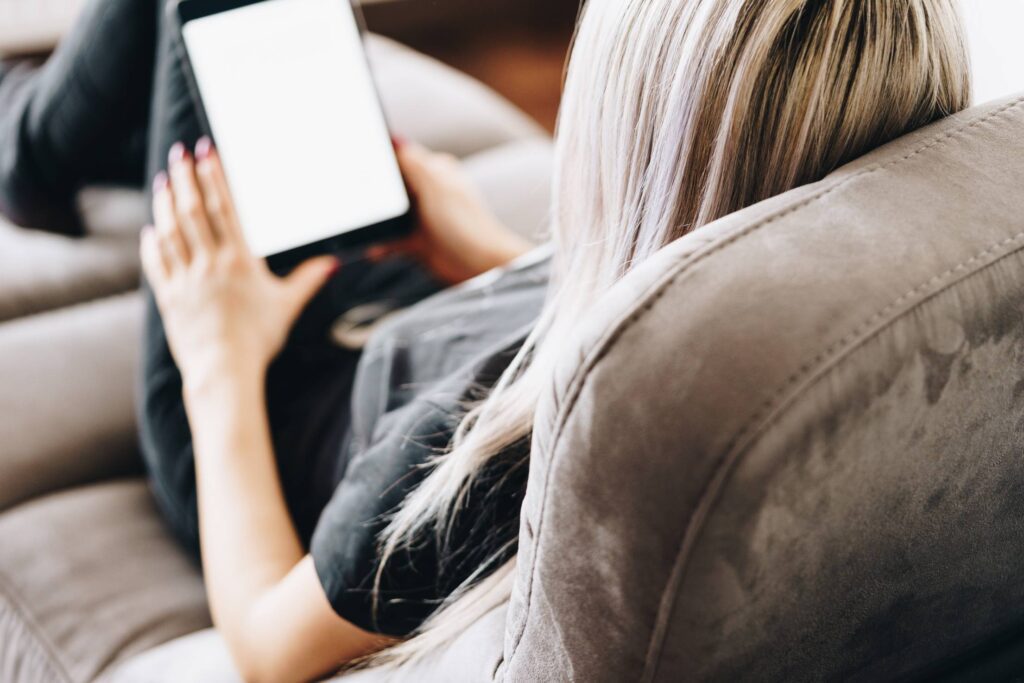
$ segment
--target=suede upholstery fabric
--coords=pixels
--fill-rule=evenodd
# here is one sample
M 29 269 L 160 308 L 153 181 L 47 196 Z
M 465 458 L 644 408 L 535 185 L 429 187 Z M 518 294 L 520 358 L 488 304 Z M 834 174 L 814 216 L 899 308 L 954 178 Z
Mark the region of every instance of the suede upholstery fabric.
M 897 141 L 817 183 L 741 212 L 672 245 L 628 278 L 602 305 L 565 357 L 553 391 L 539 407 L 515 594 L 511 604 L 500 681 L 893 680 L 934 674 L 976 646 L 1024 626 L 1024 574 L 1022 372 L 1024 337 L 1024 98 L 972 110 Z

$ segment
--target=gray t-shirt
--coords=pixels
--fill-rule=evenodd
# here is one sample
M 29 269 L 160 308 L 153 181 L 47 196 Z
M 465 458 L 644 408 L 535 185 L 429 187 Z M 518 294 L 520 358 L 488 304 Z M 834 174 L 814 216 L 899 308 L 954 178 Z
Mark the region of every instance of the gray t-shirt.
M 494 555 L 502 563 L 516 553 L 520 510 L 525 492 L 529 444 L 524 442 L 500 455 L 474 483 L 465 508 L 456 514 L 450 539 L 444 543 L 431 532 L 395 556 L 384 569 L 379 600 L 375 611 L 372 591 L 379 558 L 378 535 L 386 525 L 387 517 L 424 477 L 423 464 L 445 450 L 467 406 L 493 385 L 519 350 L 540 311 L 547 288 L 549 261 L 540 251 L 520 264 L 434 296 L 405 312 L 374 333 L 359 363 L 352 394 L 350 423 L 338 462 L 343 464 L 333 496 L 319 518 L 310 549 L 320 579 L 331 604 L 340 616 L 364 630 L 401 637 L 412 632 L 475 570 Z

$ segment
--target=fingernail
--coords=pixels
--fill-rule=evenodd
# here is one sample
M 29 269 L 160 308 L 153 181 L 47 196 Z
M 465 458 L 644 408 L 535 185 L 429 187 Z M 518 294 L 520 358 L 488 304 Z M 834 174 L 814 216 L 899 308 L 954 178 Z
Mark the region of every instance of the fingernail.
M 393 145 L 396 149 L 400 149 L 408 144 L 407 139 L 401 136 L 397 135 L 392 135 L 392 141 Z
M 335 256 L 334 262 L 330 269 L 328 270 L 327 277 L 330 278 L 334 277 L 340 270 L 342 265 L 341 261 Z
M 198 161 L 205 159 L 209 156 L 212 149 L 212 142 L 208 136 L 202 136 L 197 143 L 195 149 L 195 155 Z
M 168 186 L 168 178 L 166 172 L 160 171 L 155 176 L 153 182 L 153 190 L 154 194 L 161 192 Z
M 169 152 L 169 163 L 174 164 L 180 162 L 186 158 L 187 150 L 184 144 L 180 142 L 176 142 L 171 148 Z

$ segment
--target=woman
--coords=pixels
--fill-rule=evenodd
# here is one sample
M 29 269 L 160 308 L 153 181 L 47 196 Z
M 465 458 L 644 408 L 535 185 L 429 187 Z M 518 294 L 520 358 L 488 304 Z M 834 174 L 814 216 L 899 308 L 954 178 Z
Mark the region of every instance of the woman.
M 584 8 L 568 71 L 557 141 L 553 257 L 520 259 L 490 279 L 433 296 L 377 331 L 361 356 L 325 342 L 326 328 L 337 314 L 390 290 L 415 299 L 434 287 L 413 266 L 342 264 L 324 256 L 279 278 L 246 251 L 216 151 L 203 139 L 193 158 L 181 144 L 171 149 L 168 175 L 156 174 L 153 227 L 143 234 L 142 259 L 159 310 L 151 308 L 141 416 L 145 451 L 159 501 L 176 531 L 188 543 L 199 542 L 212 612 L 243 674 L 251 680 L 306 680 L 375 651 L 374 664 L 399 664 L 441 645 L 509 595 L 534 406 L 550 380 L 561 344 L 602 293 L 666 244 L 731 212 L 820 177 L 879 145 L 969 105 L 970 87 L 965 46 L 953 0 L 591 0 Z M 461 178 L 454 162 L 411 145 L 399 145 L 399 158 L 419 205 L 420 229 L 411 243 L 373 248 L 375 262 L 396 251 L 413 254 L 440 285 L 458 282 L 521 256 L 528 247 L 495 222 Z M 196 131 L 173 57 L 161 50 L 151 136 L 191 140 Z M 38 197 L 81 182 L 22 180 Z M 73 42 L 56 57 L 73 66 L 89 61 L 89 52 Z

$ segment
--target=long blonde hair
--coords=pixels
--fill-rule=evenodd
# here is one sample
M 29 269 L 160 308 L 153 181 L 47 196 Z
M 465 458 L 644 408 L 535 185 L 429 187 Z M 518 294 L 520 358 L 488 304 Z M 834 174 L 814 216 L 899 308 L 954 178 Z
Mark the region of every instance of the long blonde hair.
M 382 537 L 382 560 L 423 533 L 445 534 L 472 481 L 491 458 L 530 435 L 538 399 L 548 387 L 563 341 L 607 289 L 663 246 L 719 218 L 787 190 L 820 179 L 838 167 L 895 138 L 969 105 L 971 90 L 967 50 L 955 0 L 590 0 L 583 8 L 568 66 L 557 134 L 552 225 L 554 249 L 550 290 L 536 327 L 515 361 L 486 398 L 468 413 L 454 437 L 450 450 L 432 464 L 432 471 L 395 514 Z M 509 598 L 515 562 L 483 567 L 409 640 L 378 656 L 375 663 L 404 663 L 451 640 L 477 619 Z

